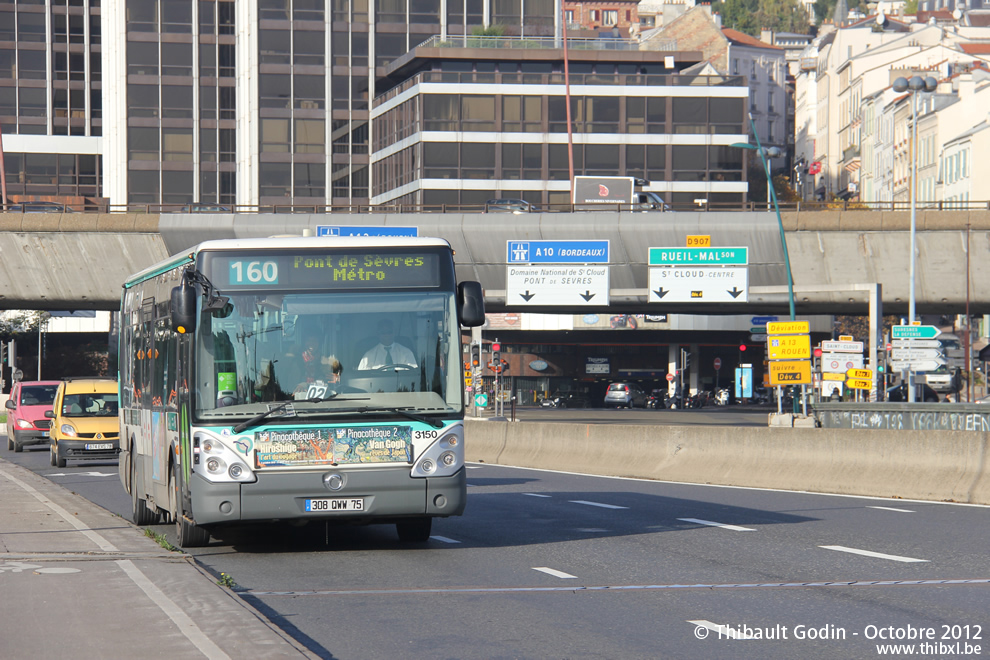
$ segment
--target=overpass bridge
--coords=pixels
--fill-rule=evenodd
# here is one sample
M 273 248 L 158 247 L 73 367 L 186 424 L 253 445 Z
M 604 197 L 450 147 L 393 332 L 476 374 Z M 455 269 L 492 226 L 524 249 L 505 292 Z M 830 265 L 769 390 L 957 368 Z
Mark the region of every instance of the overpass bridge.
M 207 239 L 263 237 L 314 232 L 319 225 L 417 227 L 419 235 L 445 237 L 455 249 L 459 279 L 478 279 L 484 287 L 489 311 L 568 313 L 786 314 L 788 309 L 787 277 L 777 220 L 773 213 L 708 211 L 667 213 L 602 212 L 506 214 L 454 213 L 282 214 L 150 214 L 146 213 L 72 214 L 0 213 L 0 309 L 117 309 L 123 279 L 157 261 Z M 782 214 L 798 314 L 868 314 L 871 290 L 880 284 L 884 314 L 906 314 L 909 296 L 910 213 L 905 211 L 789 211 Z M 990 211 L 917 211 L 916 305 L 919 313 L 961 313 L 968 303 L 971 315 L 990 312 Z M 610 304 L 606 306 L 515 306 L 506 303 L 506 242 L 510 240 L 593 240 L 610 241 Z M 648 247 L 684 247 L 688 235 L 710 235 L 713 247 L 749 247 L 749 301 L 744 303 L 648 303 Z

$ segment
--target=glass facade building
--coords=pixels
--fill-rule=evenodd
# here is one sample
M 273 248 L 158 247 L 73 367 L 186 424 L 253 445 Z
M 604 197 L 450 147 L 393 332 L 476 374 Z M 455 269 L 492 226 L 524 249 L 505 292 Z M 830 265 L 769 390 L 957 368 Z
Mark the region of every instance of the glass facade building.
M 255 206 L 287 205 L 340 206 L 395 203 L 476 204 L 497 196 L 524 198 L 539 203 L 567 202 L 569 169 L 559 0 L 119 0 L 21 0 L 0 4 L 0 111 L 9 197 L 55 199 L 72 205 L 106 203 L 170 210 L 192 203 Z M 726 145 L 746 139 L 744 116 L 746 88 L 731 77 L 687 75 L 691 54 L 639 50 L 636 44 L 615 39 L 606 45 L 570 49 L 574 174 L 639 176 L 672 201 L 741 201 L 746 194 L 741 151 Z

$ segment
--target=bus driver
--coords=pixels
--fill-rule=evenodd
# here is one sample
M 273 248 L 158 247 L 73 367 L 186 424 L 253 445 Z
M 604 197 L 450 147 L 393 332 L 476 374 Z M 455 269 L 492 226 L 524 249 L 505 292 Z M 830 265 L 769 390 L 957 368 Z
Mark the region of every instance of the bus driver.
M 415 368 L 418 364 L 411 350 L 398 343 L 394 342 L 394 328 L 391 320 L 385 319 L 379 323 L 378 329 L 379 343 L 366 352 L 358 366 L 359 370 L 377 369 L 394 365 L 404 365 L 408 367 Z

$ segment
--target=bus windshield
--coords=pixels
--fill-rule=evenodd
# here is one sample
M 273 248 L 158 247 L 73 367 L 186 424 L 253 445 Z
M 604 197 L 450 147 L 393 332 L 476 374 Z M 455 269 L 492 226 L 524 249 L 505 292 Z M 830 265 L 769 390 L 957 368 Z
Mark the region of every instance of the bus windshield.
M 313 415 L 353 411 L 355 407 L 396 408 L 419 414 L 448 413 L 461 408 L 459 334 L 454 296 L 451 291 L 412 289 L 404 291 L 315 291 L 243 293 L 225 290 L 231 301 L 222 311 L 202 314 L 195 345 L 196 416 L 204 420 L 256 414 L 268 410 L 273 402 L 293 402 L 292 414 Z

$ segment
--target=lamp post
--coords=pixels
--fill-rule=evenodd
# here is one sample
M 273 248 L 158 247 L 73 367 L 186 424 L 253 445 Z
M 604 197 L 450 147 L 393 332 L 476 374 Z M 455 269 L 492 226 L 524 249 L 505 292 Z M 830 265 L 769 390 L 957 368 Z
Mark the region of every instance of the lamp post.
M 908 324 L 914 324 L 916 317 L 915 276 L 917 181 L 917 129 L 918 125 L 917 108 L 917 99 L 920 92 L 933 92 L 937 86 L 937 81 L 932 77 L 923 78 L 917 75 L 912 77 L 908 80 L 902 77 L 897 78 L 892 85 L 893 90 L 898 93 L 910 91 L 912 98 L 912 160 L 909 197 L 910 201 L 910 247 L 909 270 L 909 301 Z M 908 369 L 908 401 L 914 403 L 915 397 L 914 370 Z
M 753 124 L 753 131 L 756 141 L 756 145 L 745 143 L 733 143 L 728 146 L 755 151 L 759 154 L 768 185 L 768 197 L 772 202 L 776 215 L 787 277 L 790 320 L 795 320 L 795 306 L 792 275 L 785 235 L 776 195 L 773 185 L 767 157 L 778 157 L 782 154 L 776 147 L 764 148 L 760 146 L 759 139 Z M 753 122 L 751 114 L 749 118 L 752 126 Z

